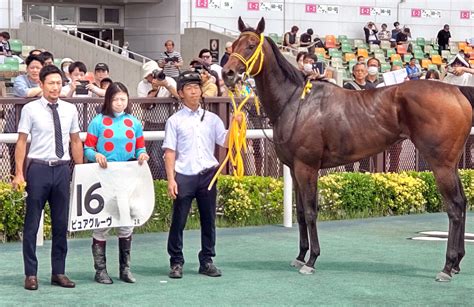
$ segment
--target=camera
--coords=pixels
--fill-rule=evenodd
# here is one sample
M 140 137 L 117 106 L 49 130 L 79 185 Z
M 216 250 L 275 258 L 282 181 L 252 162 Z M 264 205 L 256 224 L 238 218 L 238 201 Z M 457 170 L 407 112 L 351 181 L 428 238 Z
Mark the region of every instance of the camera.
M 75 91 L 77 95 L 88 95 L 88 89 L 86 87 L 89 83 L 89 81 L 85 80 L 80 80 L 78 81 L 80 84 L 76 86 L 76 91 Z
M 195 72 L 201 73 L 202 71 L 203 69 L 204 71 L 204 66 L 202 65 L 194 65 L 193 68 Z
M 168 57 L 163 60 L 167 63 L 172 62 L 179 62 L 179 58 L 175 56 L 173 57 Z
M 154 80 L 155 79 L 161 81 L 165 80 L 166 76 L 164 72 L 163 71 L 163 70 L 160 71 L 156 69 L 152 72 L 152 76 Z

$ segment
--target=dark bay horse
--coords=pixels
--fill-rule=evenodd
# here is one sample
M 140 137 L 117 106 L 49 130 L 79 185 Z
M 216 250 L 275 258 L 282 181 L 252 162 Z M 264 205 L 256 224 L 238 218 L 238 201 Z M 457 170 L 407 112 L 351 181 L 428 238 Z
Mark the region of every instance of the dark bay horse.
M 258 94 L 267 115 L 273 125 L 275 148 L 279 159 L 290 168 L 295 187 L 297 217 L 300 239 L 299 243 L 300 251 L 292 265 L 298 267 L 303 274 L 313 274 L 315 262 L 320 253 L 316 222 L 318 213 L 317 196 L 318 171 L 322 168 L 344 165 L 378 153 L 400 140 L 409 138 L 430 165 L 446 206 L 449 219 L 449 230 L 445 266 L 436 277 L 436 281 L 450 281 L 452 274 L 460 272 L 460 263 L 465 253 L 464 239 L 466 212 L 466 200 L 457 169 L 464 145 L 469 135 L 472 121 L 472 105 L 466 97 L 474 93 L 469 89 L 427 80 L 413 81 L 374 90 L 354 91 L 343 89 L 327 82 L 314 82 L 311 91 L 304 99 L 300 98 L 305 82 L 303 75 L 285 59 L 271 39 L 263 37 L 264 21 L 262 17 L 256 29 L 247 27 L 239 17 L 240 36 L 233 44 L 233 53 L 223 69 L 223 75 L 227 86 L 232 87 L 244 72 L 254 76 Z M 305 256 L 310 248 L 309 260 L 305 261 Z

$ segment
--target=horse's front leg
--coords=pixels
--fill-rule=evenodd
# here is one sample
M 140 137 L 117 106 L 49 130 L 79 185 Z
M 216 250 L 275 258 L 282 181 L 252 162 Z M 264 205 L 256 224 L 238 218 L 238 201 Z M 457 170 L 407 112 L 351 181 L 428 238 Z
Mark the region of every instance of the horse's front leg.
M 305 265 L 298 271 L 303 274 L 310 274 L 314 273 L 314 265 L 318 256 L 320 255 L 320 249 L 317 231 L 317 227 L 316 222 L 318 210 L 316 197 L 317 191 L 317 187 L 318 169 L 306 165 L 302 163 L 295 163 L 295 177 L 297 182 L 302 205 L 304 212 L 304 220 L 307 227 L 306 230 L 309 234 L 310 244 L 310 256 Z M 304 231 L 300 227 L 300 232 Z
M 291 266 L 295 267 L 300 270 L 305 264 L 305 257 L 309 248 L 308 234 L 306 220 L 305 222 L 304 210 L 302 202 L 297 183 L 292 175 L 295 186 L 296 208 L 298 226 L 299 228 L 299 253 L 296 259 L 291 262 Z

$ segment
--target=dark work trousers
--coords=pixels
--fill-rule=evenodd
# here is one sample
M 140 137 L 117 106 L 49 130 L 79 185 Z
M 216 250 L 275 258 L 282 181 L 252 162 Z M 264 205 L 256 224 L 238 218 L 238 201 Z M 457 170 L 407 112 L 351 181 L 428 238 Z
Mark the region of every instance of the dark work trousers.
M 27 186 L 26 190 L 28 194 L 26 201 L 26 210 L 23 241 L 23 253 L 25 273 L 26 276 L 33 276 L 37 275 L 38 262 L 36 255 L 36 240 L 42 211 L 47 200 L 50 206 L 52 225 L 52 243 L 51 258 L 52 274 L 64 274 L 65 270 L 65 262 L 67 251 L 67 233 L 69 206 L 70 184 L 70 170 L 69 165 L 60 165 L 51 167 L 43 164 L 31 163 L 28 168 L 26 175 Z
M 178 197 L 174 200 L 171 226 L 168 239 L 168 252 L 170 256 L 170 264 L 184 264 L 183 247 L 183 230 L 184 230 L 193 199 L 196 198 L 197 203 L 200 216 L 201 232 L 201 250 L 198 256 L 201 265 L 212 262 L 212 259 L 215 255 L 215 229 L 216 207 L 216 182 L 210 191 L 207 189 L 209 184 L 216 172 L 216 168 L 212 168 L 197 175 L 188 176 L 177 173 L 175 179 L 178 186 Z

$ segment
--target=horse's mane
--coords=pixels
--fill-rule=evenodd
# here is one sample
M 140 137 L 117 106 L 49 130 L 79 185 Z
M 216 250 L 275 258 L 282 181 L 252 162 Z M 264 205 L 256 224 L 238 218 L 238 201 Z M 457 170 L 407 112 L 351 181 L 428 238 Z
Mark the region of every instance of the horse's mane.
M 277 64 L 281 69 L 288 80 L 289 79 L 292 83 L 298 86 L 303 85 L 305 81 L 302 73 L 298 70 L 283 56 L 278 47 L 272 39 L 268 37 L 265 37 L 266 40 L 270 45 L 275 56 Z

